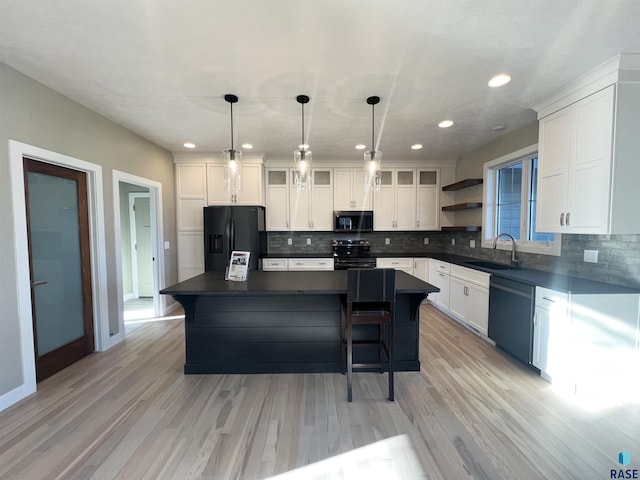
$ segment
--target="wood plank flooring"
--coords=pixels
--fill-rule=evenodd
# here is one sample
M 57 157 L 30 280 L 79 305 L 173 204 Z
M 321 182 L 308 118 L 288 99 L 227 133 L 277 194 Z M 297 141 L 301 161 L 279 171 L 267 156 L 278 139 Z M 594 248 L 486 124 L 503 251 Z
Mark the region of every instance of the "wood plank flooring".
M 339 374 L 221 375 L 183 375 L 184 337 L 182 320 L 150 321 L 133 331 L 124 342 L 107 352 L 93 354 L 38 385 L 38 392 L 0 414 L 0 479 L 263 479 L 400 434 L 408 435 L 425 473 L 418 478 L 441 479 L 609 479 L 609 470 L 617 467 L 617 452 L 630 449 L 632 460 L 639 458 L 640 410 L 638 403 L 604 408 L 586 408 L 557 394 L 547 382 L 425 303 L 421 308 L 421 372 L 396 373 L 396 402 L 386 401 L 386 375 L 367 373 L 354 374 L 354 403 L 346 403 L 346 377 Z

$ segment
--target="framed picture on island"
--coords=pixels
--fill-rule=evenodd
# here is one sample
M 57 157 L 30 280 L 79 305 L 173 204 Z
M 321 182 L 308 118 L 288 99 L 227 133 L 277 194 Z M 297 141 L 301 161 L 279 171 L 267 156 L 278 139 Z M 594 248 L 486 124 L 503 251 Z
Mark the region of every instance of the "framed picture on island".
M 231 255 L 230 262 L 226 279 L 233 281 L 246 281 L 249 262 L 250 252 L 246 251 L 233 251 Z

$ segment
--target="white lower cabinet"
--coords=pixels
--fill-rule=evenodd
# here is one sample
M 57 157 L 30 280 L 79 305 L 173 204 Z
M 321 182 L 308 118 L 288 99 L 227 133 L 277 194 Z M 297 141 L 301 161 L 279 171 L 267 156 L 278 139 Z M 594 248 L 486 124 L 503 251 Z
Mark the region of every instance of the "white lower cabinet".
M 428 299 L 439 308 L 458 320 L 462 322 L 486 337 L 488 329 L 488 303 L 490 274 L 452 264 L 438 260 L 429 259 L 429 283 L 441 289 L 439 293 L 430 294 Z
M 288 271 L 288 263 L 289 259 L 285 258 L 265 258 L 262 263 L 262 267 L 263 271 Z
M 405 258 L 378 258 L 376 261 L 376 268 L 392 268 L 397 270 L 401 270 L 411 275 L 415 274 L 414 273 L 413 268 L 413 258 L 409 257 Z
M 440 292 L 430 294 L 428 298 L 434 304 L 443 310 L 449 312 L 450 289 L 450 264 L 438 260 L 430 259 L 429 264 L 429 283 L 439 288 Z
M 419 279 L 425 282 L 429 282 L 429 258 L 413 258 L 413 275 Z
M 267 258 L 263 259 L 262 271 L 330 271 L 334 269 L 334 265 L 333 258 L 326 257 L 318 258 Z
M 329 271 L 334 269 L 334 265 L 333 258 L 290 258 L 288 261 L 288 271 Z
M 488 324 L 488 307 L 490 274 L 452 264 L 450 272 L 450 313 L 483 335 L 487 336 Z

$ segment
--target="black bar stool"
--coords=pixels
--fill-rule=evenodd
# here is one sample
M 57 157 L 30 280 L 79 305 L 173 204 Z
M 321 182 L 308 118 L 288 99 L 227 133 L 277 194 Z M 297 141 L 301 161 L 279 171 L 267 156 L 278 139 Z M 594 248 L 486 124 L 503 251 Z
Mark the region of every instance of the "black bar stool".
M 395 277 L 396 273 L 394 269 L 348 269 L 347 274 L 347 297 L 342 303 L 342 312 L 341 316 L 343 345 L 346 350 L 347 382 L 348 401 L 352 402 L 352 378 L 354 370 L 377 368 L 388 371 L 389 395 L 389 400 L 394 401 L 393 364 L 394 323 L 395 299 Z M 379 350 L 378 362 L 353 363 L 353 348 L 361 346 L 369 347 L 376 346 Z M 378 329 L 378 340 L 374 342 L 369 340 L 359 341 L 353 341 L 353 327 L 359 325 L 376 325 Z

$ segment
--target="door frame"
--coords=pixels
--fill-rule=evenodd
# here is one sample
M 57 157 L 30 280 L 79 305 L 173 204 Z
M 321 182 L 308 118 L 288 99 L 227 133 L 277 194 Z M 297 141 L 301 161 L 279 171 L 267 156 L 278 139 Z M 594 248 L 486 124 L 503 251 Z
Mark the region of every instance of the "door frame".
M 102 174 L 102 167 L 96 164 L 13 140 L 9 140 L 9 152 L 11 184 L 13 207 L 16 277 L 23 378 L 23 384 L 0 398 L 0 411 L 3 406 L 12 404 L 36 391 L 35 354 L 31 304 L 31 292 L 24 179 L 23 158 L 27 157 L 35 160 L 85 172 L 87 176 L 87 186 L 89 213 L 89 223 L 94 324 L 94 342 L 96 351 L 104 351 L 116 344 L 109 334 L 107 287 L 106 249 L 104 219 L 104 204 Z
M 137 267 L 137 251 L 136 247 L 137 241 L 136 216 L 134 205 L 137 198 L 149 198 L 150 207 L 151 237 L 152 257 L 157 259 L 156 242 L 155 218 L 151 202 L 151 195 L 150 190 L 148 193 L 142 192 L 129 192 L 128 196 L 129 206 L 130 234 L 132 284 L 133 298 L 139 298 L 139 271 Z M 153 273 L 152 271 L 153 285 L 154 311 L 157 316 L 156 304 L 155 300 L 157 288 L 155 260 L 152 265 Z
M 153 265 L 154 291 L 154 316 L 163 315 L 174 306 L 166 307 L 166 296 L 160 296 L 158 291 L 165 286 L 161 280 L 165 278 L 163 221 L 162 198 L 162 183 L 117 170 L 113 170 L 112 179 L 114 218 L 114 228 L 116 271 L 117 310 L 119 330 L 118 336 L 120 340 L 125 338 L 124 315 L 124 301 L 122 263 L 122 250 L 120 216 L 120 183 L 122 182 L 148 188 L 150 197 L 150 207 L 152 243 L 152 252 L 156 260 Z

